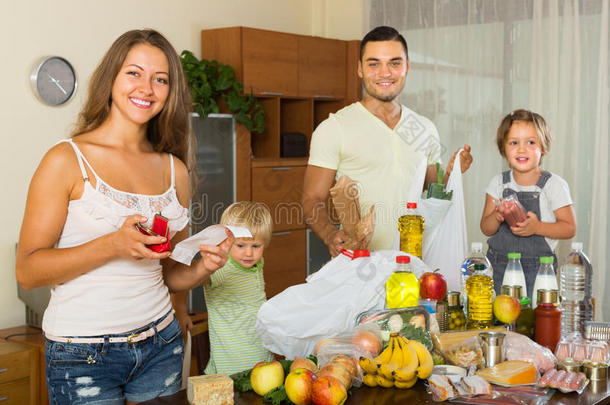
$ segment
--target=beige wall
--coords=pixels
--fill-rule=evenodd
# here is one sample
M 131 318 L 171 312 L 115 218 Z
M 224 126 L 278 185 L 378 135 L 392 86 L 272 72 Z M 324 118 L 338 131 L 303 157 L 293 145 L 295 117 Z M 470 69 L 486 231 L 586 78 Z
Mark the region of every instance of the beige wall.
M 24 323 L 24 306 L 17 298 L 14 272 L 15 252 L 29 181 L 44 152 L 58 140 L 66 137 L 84 99 L 87 80 L 99 59 L 115 38 L 125 31 L 135 28 L 152 27 L 165 34 L 178 51 L 189 49 L 200 57 L 200 29 L 239 25 L 296 33 L 355 40 L 362 36 L 363 0 L 180 0 L 176 1 L 154 0 L 133 3 L 120 0 L 108 0 L 101 2 L 66 0 L 26 0 L 4 2 L 0 16 L 0 48 L 3 54 L 0 70 L 2 74 L 2 97 L 0 103 L 0 132 L 3 143 L 0 189 L 3 194 L 0 213 L 1 232 L 0 237 L 0 329 Z M 76 69 L 80 84 L 77 94 L 67 105 L 57 108 L 44 106 L 34 98 L 28 82 L 29 73 L 36 60 L 44 55 L 59 55 L 69 60 Z

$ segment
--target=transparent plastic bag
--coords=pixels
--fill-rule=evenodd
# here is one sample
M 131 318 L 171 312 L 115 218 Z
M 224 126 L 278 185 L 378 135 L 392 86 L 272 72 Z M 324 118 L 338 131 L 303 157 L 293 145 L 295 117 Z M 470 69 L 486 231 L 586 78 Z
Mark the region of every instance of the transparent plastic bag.
M 373 324 L 366 324 L 357 327 L 350 331 L 335 337 L 321 340 L 316 346 L 315 351 L 322 374 L 325 374 L 324 368 L 327 364 L 334 363 L 340 363 L 344 368 L 349 369 L 352 377 L 351 384 L 359 387 L 362 383 L 362 370 L 358 364 L 359 357 L 376 357 L 381 351 L 382 345 L 381 332 L 378 326 Z M 328 372 L 337 372 L 341 375 L 341 370 L 336 371 L 331 368 Z M 320 372 L 317 377 L 321 377 Z
M 535 365 L 537 372 L 541 374 L 548 370 L 555 368 L 557 362 L 556 358 L 551 350 L 533 341 L 526 336 L 518 333 L 507 331 L 504 339 L 503 348 L 503 356 L 505 360 L 522 360 L 531 362 Z
M 469 368 L 473 366 L 481 369 L 484 365 L 484 357 L 481 342 L 478 336 L 470 338 L 458 344 L 452 345 L 443 350 L 442 354 L 449 363 L 460 367 Z
M 374 324 L 380 329 L 382 338 L 385 346 L 389 340 L 390 332 L 399 332 L 408 339 L 414 339 L 421 342 L 428 350 L 432 350 L 433 345 L 431 336 L 428 332 L 431 318 L 425 307 L 420 306 L 410 307 L 392 309 L 372 310 L 366 311 L 358 315 L 356 322 L 357 325 L 365 325 Z

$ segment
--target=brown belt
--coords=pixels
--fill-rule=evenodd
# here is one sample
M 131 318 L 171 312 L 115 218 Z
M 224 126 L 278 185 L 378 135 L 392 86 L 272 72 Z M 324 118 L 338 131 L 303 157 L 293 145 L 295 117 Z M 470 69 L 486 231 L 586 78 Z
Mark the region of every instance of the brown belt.
M 159 324 L 146 330 L 126 336 L 118 337 L 109 337 L 108 339 L 109 343 L 137 343 L 155 335 L 156 333 L 161 331 L 171 324 L 174 319 L 174 315 L 171 311 Z M 50 340 L 58 342 L 66 343 L 89 344 L 100 344 L 105 342 L 105 337 L 99 337 L 92 338 L 82 337 L 60 337 L 45 333 L 45 337 Z

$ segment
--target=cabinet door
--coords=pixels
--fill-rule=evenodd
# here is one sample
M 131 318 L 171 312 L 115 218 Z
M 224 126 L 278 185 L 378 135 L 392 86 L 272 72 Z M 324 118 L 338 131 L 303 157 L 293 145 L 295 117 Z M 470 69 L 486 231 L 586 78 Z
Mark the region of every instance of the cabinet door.
M 243 28 L 242 35 L 242 56 L 244 93 L 249 94 L 251 90 L 257 94 L 292 96 L 297 96 L 297 35 L 262 30 L 247 28 Z
M 273 220 L 273 231 L 276 232 L 295 229 L 303 229 L 307 227 L 304 222 L 301 202 L 305 170 L 305 166 L 281 166 L 277 167 L 257 167 L 252 169 L 252 200 L 265 203 L 270 209 Z
M 274 233 L 270 245 L 264 250 L 264 268 L 265 288 L 268 299 L 291 286 L 305 282 L 306 274 L 306 229 L 301 230 L 287 231 Z
M 303 96 L 321 98 L 341 98 L 345 97 L 346 89 L 346 55 L 347 49 L 345 41 L 315 37 L 299 36 L 299 95 Z

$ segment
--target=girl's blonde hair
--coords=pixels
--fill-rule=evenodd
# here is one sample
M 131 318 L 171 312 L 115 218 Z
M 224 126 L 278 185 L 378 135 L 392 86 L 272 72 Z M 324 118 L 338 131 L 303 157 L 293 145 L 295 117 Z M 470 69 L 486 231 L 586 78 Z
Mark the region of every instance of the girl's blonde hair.
M 112 99 L 112 88 L 115 80 L 130 50 L 135 46 L 141 44 L 148 44 L 161 50 L 168 60 L 169 72 L 169 93 L 165 104 L 162 110 L 148 122 L 146 136 L 156 152 L 164 152 L 173 154 L 182 160 L 190 171 L 194 162 L 192 154 L 189 150 L 189 144 L 193 142 L 189 123 L 191 99 L 180 60 L 174 48 L 163 35 L 152 29 L 128 31 L 116 39 L 104 56 L 90 78 L 88 96 L 85 104 L 79 115 L 72 136 L 76 136 L 93 130 L 101 126 L 110 114 Z
M 552 141 L 550 130 L 546 122 L 543 117 L 536 113 L 525 109 L 517 109 L 504 117 L 499 126 L 497 132 L 497 146 L 501 155 L 506 159 L 505 146 L 505 142 L 511 127 L 515 121 L 529 122 L 532 123 L 538 135 L 541 145 L 542 155 L 546 155 L 550 150 L 551 141 Z
M 264 203 L 247 201 L 242 201 L 231 204 L 223 213 L 220 222 L 223 225 L 241 226 L 248 229 L 254 237 L 259 237 L 264 241 L 265 247 L 270 243 L 272 232 L 272 218 L 269 209 Z

